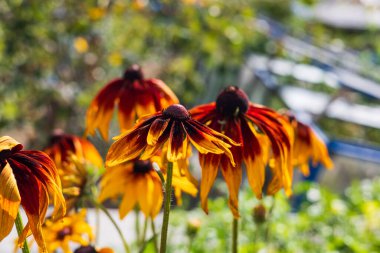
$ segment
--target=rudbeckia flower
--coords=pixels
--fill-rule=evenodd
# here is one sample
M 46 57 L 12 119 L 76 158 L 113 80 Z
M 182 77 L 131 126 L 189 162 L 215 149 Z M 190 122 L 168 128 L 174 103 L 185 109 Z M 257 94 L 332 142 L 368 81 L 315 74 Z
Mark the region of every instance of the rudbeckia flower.
M 333 167 L 333 162 L 329 156 L 327 148 L 325 144 L 312 129 L 312 128 L 305 124 L 299 121 L 289 112 L 285 112 L 284 115 L 288 120 L 292 126 L 293 136 L 293 166 L 298 167 L 305 176 L 310 175 L 309 164 L 310 159 L 314 165 L 322 163 L 325 168 L 330 169 Z
M 100 183 L 101 191 L 99 198 L 100 202 L 110 198 L 116 198 L 122 195 L 122 198 L 119 209 L 120 220 L 122 219 L 138 204 L 141 210 L 147 218 L 148 217 L 155 218 L 160 211 L 163 200 L 162 184 L 158 175 L 154 170 L 151 160 L 137 160 L 118 165 L 107 169 L 102 178 Z M 176 197 L 180 198 L 182 190 L 194 196 L 197 192 L 197 190 L 193 184 L 185 177 L 181 177 L 179 173 L 173 172 L 173 186 L 175 190 Z M 159 161 L 159 157 L 155 157 L 153 160 Z
M 229 138 L 191 118 L 189 112 L 181 104 L 175 104 L 159 112 L 141 118 L 132 129 L 114 138 L 116 140 L 111 146 L 107 155 L 106 162 L 106 167 L 113 167 L 134 159 L 141 155 L 140 159 L 145 160 L 153 157 L 167 142 L 167 160 L 174 163 L 183 159 L 187 158 L 189 143 L 190 141 L 198 151 L 203 154 L 209 153 L 222 154 L 226 154 L 229 158 L 232 164 L 235 165 L 230 149 L 231 145 L 240 145 Z
M 92 102 L 87 112 L 86 121 L 86 134 L 91 135 L 95 134 L 95 130 L 99 129 L 101 135 L 106 141 L 108 138 L 108 133 L 109 125 L 113 115 L 114 107 L 118 106 L 118 115 L 120 128 L 122 132 L 131 128 L 137 118 L 147 114 L 151 114 L 178 102 L 177 97 L 164 82 L 158 79 L 144 79 L 143 73 L 138 65 L 131 65 L 133 66 L 126 70 L 123 77 L 114 80 L 110 82 L 100 91 Z
M 61 168 L 71 162 L 70 158 L 73 154 L 79 161 L 83 161 L 89 163 L 98 168 L 101 168 L 103 165 L 103 160 L 98 151 L 91 142 L 83 138 L 73 135 L 68 134 L 64 134 L 61 130 L 56 130 L 52 136 L 51 136 L 49 145 L 44 151 L 50 156 L 55 163 L 58 168 Z
M 90 244 L 94 237 L 91 226 L 86 222 L 86 210 L 82 208 L 80 212 L 69 215 L 58 221 L 46 220 L 46 221 L 43 227 L 43 232 L 47 246 L 48 252 L 55 252 L 59 249 L 62 249 L 64 253 L 72 253 L 72 250 L 70 248 L 70 243 L 77 243 L 81 245 L 86 246 Z
M 19 244 L 20 246 L 31 231 L 41 251 L 46 252 L 46 246 L 42 232 L 42 225 L 44 221 L 48 206 L 50 202 L 54 204 L 53 218 L 58 217 L 62 217 L 65 213 L 65 203 L 61 189 L 61 184 L 56 167 L 48 155 L 40 151 L 36 151 L 22 150 L 23 146 L 12 138 L 7 136 L 0 137 L 0 241 L 9 234 L 13 226 L 20 204 L 21 204 L 28 218 L 28 222 L 19 238 Z
M 91 176 L 96 175 L 97 170 L 90 174 L 89 168 L 93 167 L 97 169 L 101 168 L 103 165 L 103 161 L 100 155 L 92 143 L 85 139 L 73 135 L 65 134 L 58 130 L 51 138 L 49 146 L 44 150 L 53 160 L 57 166 L 62 184 L 62 190 L 66 200 L 67 210 L 71 210 L 79 201 L 85 192 L 89 192 L 87 188 L 93 184 L 95 180 Z
M 229 86 L 220 93 L 215 102 L 195 107 L 189 111 L 193 118 L 205 124 L 211 128 L 224 134 L 236 142 L 243 144 L 240 146 L 232 146 L 231 151 L 236 164 L 232 163 L 230 158 L 223 153 L 217 154 L 206 153 L 199 156 L 201 167 L 202 165 L 201 196 L 201 201 L 203 209 L 207 212 L 207 197 L 217 175 L 218 169 L 220 167 L 230 193 L 229 204 L 231 210 L 235 217 L 239 217 L 238 206 L 238 195 L 239 189 L 242 179 L 242 171 L 241 167 L 244 162 L 247 173 L 248 181 L 257 198 L 261 198 L 265 179 L 265 169 L 269 158 L 273 157 L 274 161 L 273 176 L 268 188 L 268 194 L 273 194 L 283 187 L 289 195 L 291 191 L 292 171 L 289 154 L 291 147 L 290 141 L 285 126 L 287 123 L 281 115 L 266 107 L 256 104 L 251 103 L 244 91 L 234 86 Z

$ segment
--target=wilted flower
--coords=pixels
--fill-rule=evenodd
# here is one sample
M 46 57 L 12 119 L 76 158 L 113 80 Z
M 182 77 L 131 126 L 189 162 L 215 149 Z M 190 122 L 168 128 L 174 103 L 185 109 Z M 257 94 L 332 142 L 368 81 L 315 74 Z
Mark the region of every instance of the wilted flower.
M 96 176 L 97 169 L 103 166 L 103 161 L 100 155 L 92 143 L 85 139 L 73 135 L 65 134 L 59 131 L 57 132 L 51 137 L 50 144 L 45 150 L 45 151 L 53 160 L 56 163 L 61 180 L 63 192 L 66 200 L 67 208 L 69 210 L 78 204 L 79 199 L 87 193 L 91 193 L 90 189 L 86 189 L 91 187 L 95 180 L 93 177 Z M 95 167 L 96 169 L 93 174 L 89 169 L 91 167 Z
M 259 225 L 265 222 L 267 218 L 267 213 L 266 209 L 264 205 L 260 203 L 261 204 L 259 204 L 253 208 L 252 216 L 255 223 Z
M 0 241 L 9 234 L 13 226 L 19 208 L 20 202 L 28 218 L 28 222 L 19 238 L 20 246 L 31 231 L 40 249 L 46 253 L 46 246 L 42 230 L 42 225 L 44 221 L 48 206 L 50 202 L 54 204 L 53 218 L 62 217 L 65 213 L 65 203 L 61 189 L 61 184 L 56 167 L 48 155 L 40 151 L 22 150 L 23 146 L 9 136 L 0 137 Z
M 108 138 L 108 133 L 109 125 L 113 115 L 114 107 L 118 106 L 118 115 L 121 132 L 131 128 L 137 118 L 147 114 L 151 114 L 178 102 L 177 97 L 164 82 L 158 79 L 145 79 L 139 65 L 131 65 L 133 66 L 126 70 L 123 77 L 114 80 L 110 82 L 100 91 L 92 102 L 87 112 L 86 121 L 86 134 L 93 135 L 98 128 L 104 140 Z
M 141 118 L 132 129 L 114 138 L 116 140 L 111 146 L 107 155 L 106 162 L 107 167 L 116 166 L 127 161 L 133 160 L 141 155 L 140 159 L 143 160 L 153 157 L 166 142 L 167 144 L 167 160 L 171 162 L 175 162 L 188 157 L 189 140 L 193 144 L 198 151 L 203 154 L 207 153 L 226 154 L 234 165 L 235 165 L 232 155 L 229 149 L 232 145 L 239 145 L 231 139 L 192 119 L 188 111 L 181 104 L 176 104 L 170 106 L 162 111 Z
M 69 243 L 77 243 L 81 245 L 86 246 L 90 244 L 94 237 L 91 226 L 86 222 L 86 210 L 82 209 L 79 213 L 72 214 L 65 217 L 61 220 L 57 221 L 50 220 L 46 220 L 46 221 L 43 227 L 43 232 L 47 246 L 48 252 L 55 252 L 58 248 L 62 249 L 64 253 L 72 253 Z
M 101 202 L 109 198 L 115 198 L 123 195 L 119 210 L 119 214 L 121 219 L 125 217 L 133 208 L 137 203 L 146 217 L 150 217 L 154 218 L 160 211 L 163 200 L 162 184 L 158 175 L 154 170 L 151 160 L 135 160 L 130 162 L 124 163 L 114 167 L 108 168 L 102 178 L 101 183 L 101 192 L 99 198 Z M 176 192 L 184 191 L 194 195 L 198 192 L 193 184 L 189 182 L 187 178 L 182 177 L 178 174 L 174 173 L 173 178 L 173 186 Z M 158 162 L 159 162 L 159 159 L 154 159 Z
M 297 120 L 294 115 L 289 112 L 285 112 L 283 113 L 290 123 L 292 127 L 291 131 L 293 131 L 293 153 L 292 151 L 293 159 L 293 166 L 299 167 L 304 176 L 310 175 L 309 166 L 310 159 L 315 166 L 318 162 L 322 163 L 325 168 L 330 169 L 333 167 L 333 163 L 329 156 L 328 151 L 325 144 L 310 127 Z
M 200 154 L 199 158 L 202 167 L 201 196 L 202 207 L 207 213 L 207 196 L 215 180 L 219 167 L 220 167 L 228 187 L 230 193 L 229 206 L 235 217 L 239 217 L 238 206 L 238 195 L 239 189 L 242 179 L 242 171 L 241 166 L 244 161 L 246 167 L 248 180 L 257 198 L 262 198 L 262 190 L 265 179 L 265 170 L 269 157 L 273 157 L 274 165 L 272 179 L 267 190 L 267 194 L 273 194 L 283 187 L 288 195 L 291 193 L 292 171 L 290 160 L 290 151 L 291 147 L 289 138 L 285 126 L 287 123 L 281 115 L 266 107 L 249 102 L 248 98 L 244 91 L 234 86 L 229 86 L 220 93 L 216 101 L 205 105 L 198 106 L 190 110 L 192 117 L 211 128 L 224 134 L 236 142 L 243 144 L 240 146 L 232 146 L 231 151 L 236 164 L 230 162 L 231 160 L 225 153 L 214 154 L 208 153 Z

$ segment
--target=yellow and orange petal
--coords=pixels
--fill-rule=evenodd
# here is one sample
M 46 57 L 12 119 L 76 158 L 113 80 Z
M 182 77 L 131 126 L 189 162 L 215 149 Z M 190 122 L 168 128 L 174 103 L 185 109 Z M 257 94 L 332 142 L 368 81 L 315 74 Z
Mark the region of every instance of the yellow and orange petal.
M 108 138 L 108 129 L 113 115 L 114 107 L 118 106 L 118 115 L 121 132 L 125 131 L 131 128 L 135 122 L 137 118 L 141 117 L 146 114 L 151 114 L 161 110 L 172 104 L 178 103 L 178 99 L 168 86 L 162 81 L 158 79 L 144 79 L 141 69 L 138 65 L 134 65 L 125 71 L 123 78 L 116 79 L 108 83 L 97 95 L 91 103 L 86 116 L 86 135 L 94 135 L 96 130 L 99 129 L 101 135 L 106 141 Z
M 189 111 L 193 118 L 205 124 L 211 128 L 224 134 L 234 141 L 243 144 L 240 146 L 235 146 L 231 147 L 231 152 L 237 165 L 232 164 L 225 154 L 207 154 L 199 156 L 202 169 L 201 194 L 201 198 L 202 208 L 207 212 L 207 200 L 208 194 L 215 180 L 219 167 L 226 182 L 230 193 L 229 204 L 231 210 L 235 217 L 239 217 L 238 206 L 238 194 L 240 185 L 242 178 L 242 164 L 245 163 L 248 181 L 255 194 L 258 198 L 262 198 L 263 187 L 265 180 L 265 172 L 270 156 L 273 156 L 275 164 L 274 173 L 272 181 L 269 185 L 270 193 L 277 191 L 283 187 L 289 194 L 291 190 L 291 176 L 289 152 L 290 152 L 290 141 L 286 130 L 288 126 L 286 121 L 279 114 L 268 108 L 250 103 L 246 94 L 240 89 L 234 86 L 230 86 L 221 92 L 216 101 L 211 103 L 195 107 Z
M 114 138 L 116 140 L 111 146 L 107 155 L 106 162 L 106 167 L 112 167 L 134 159 L 141 155 L 140 159 L 145 160 L 154 156 L 165 143 L 167 143 L 167 159 L 171 162 L 175 162 L 188 157 L 188 145 L 189 141 L 201 154 L 213 153 L 220 154 L 225 153 L 234 165 L 233 157 L 229 149 L 232 145 L 240 145 L 231 139 L 192 119 L 187 110 L 181 105 L 177 104 L 169 106 L 166 110 L 141 118 L 132 129 Z
M 100 184 L 101 190 L 99 200 L 101 203 L 107 199 L 114 199 L 121 196 L 122 198 L 119 208 L 119 215 L 122 220 L 137 204 L 146 217 L 156 217 L 161 208 L 163 200 L 162 185 L 160 179 L 157 174 L 153 169 L 151 162 L 149 161 L 136 160 L 136 161 L 126 163 L 107 169 L 102 178 Z
M 318 136 L 311 127 L 297 120 L 290 112 L 286 112 L 285 116 L 291 124 L 294 138 L 293 143 L 293 166 L 298 167 L 305 176 L 310 175 L 309 166 L 310 159 L 314 165 L 321 163 L 325 168 L 330 169 L 333 167 L 333 162 L 329 156 L 327 148 L 324 142 Z
M 48 154 L 55 163 L 58 168 L 60 169 L 70 162 L 70 158 L 73 154 L 79 161 L 83 161 L 89 163 L 98 168 L 101 168 L 103 165 L 103 160 L 99 153 L 93 144 L 89 141 L 83 138 L 74 135 L 66 134 L 57 129 L 50 139 L 49 146 L 43 151 Z
M 42 231 L 42 225 L 44 221 L 49 202 L 53 203 L 54 209 L 52 214 L 53 218 L 62 217 L 65 213 L 65 203 L 61 189 L 61 184 L 56 167 L 51 159 L 44 153 L 40 151 L 22 151 L 23 146 L 9 136 L 0 137 L 0 147 L 1 181 L 5 183 L 0 185 L 2 197 L 0 209 L 1 224 L 5 224 L 4 231 L 2 226 L 0 241 L 9 233 L 9 227 L 14 223 L 15 211 L 21 203 L 28 218 L 28 222 L 23 231 L 19 239 L 20 246 L 31 231 L 40 249 L 46 253 L 46 247 Z

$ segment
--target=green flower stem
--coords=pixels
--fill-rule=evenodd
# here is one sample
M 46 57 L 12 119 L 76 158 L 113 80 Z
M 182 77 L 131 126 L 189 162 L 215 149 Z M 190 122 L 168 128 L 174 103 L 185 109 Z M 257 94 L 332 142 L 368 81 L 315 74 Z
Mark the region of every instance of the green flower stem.
M 135 241 L 137 245 L 139 244 L 140 234 L 140 226 L 139 213 L 139 209 L 137 208 L 134 209 L 135 213 L 135 227 L 136 239 Z
M 233 221 L 232 236 L 233 234 L 232 241 L 232 253 L 237 253 L 238 251 L 238 219 L 234 218 L 233 217 Z
M 168 231 L 168 227 L 170 210 L 171 199 L 172 185 L 173 164 L 172 162 L 168 162 L 167 175 L 165 187 L 165 202 L 163 220 L 161 234 L 161 236 L 160 253 L 166 253 L 167 235 Z
M 151 226 L 153 237 L 154 248 L 156 253 L 158 253 L 159 252 L 157 238 L 156 230 L 154 220 L 153 218 L 149 219 L 151 220 Z
M 140 239 L 140 243 L 142 246 L 145 242 L 147 229 L 148 221 L 149 218 L 147 217 L 145 217 L 144 222 L 143 232 Z
M 19 211 L 18 211 L 15 222 L 18 235 L 19 236 L 21 236 L 23 229 L 23 224 L 21 216 Z M 25 240 L 22 247 L 22 252 L 25 253 L 30 253 L 30 251 L 26 240 Z
M 119 234 L 121 239 L 126 253 L 130 253 L 130 249 L 128 245 L 126 240 L 125 239 L 121 230 L 114 219 L 113 218 L 107 209 L 102 204 L 97 202 L 98 201 L 92 200 L 92 203 L 98 208 L 103 211 L 112 223 Z

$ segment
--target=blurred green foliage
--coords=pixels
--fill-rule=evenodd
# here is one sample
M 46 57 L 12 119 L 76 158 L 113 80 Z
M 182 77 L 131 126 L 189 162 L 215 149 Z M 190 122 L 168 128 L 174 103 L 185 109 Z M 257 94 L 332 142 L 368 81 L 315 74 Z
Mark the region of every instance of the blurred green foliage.
M 277 253 L 310 252 L 314 253 L 353 252 L 357 253 L 372 252 L 380 252 L 380 241 L 379 237 L 380 229 L 380 198 L 378 194 L 380 187 L 380 179 L 370 181 L 356 182 L 341 195 L 335 194 L 326 189 L 314 184 L 304 183 L 296 185 L 294 197 L 289 200 L 281 192 L 274 197 L 267 197 L 260 203 L 250 191 L 242 191 L 240 197 L 240 208 L 241 212 L 239 242 L 239 252 L 262 252 Z M 176 209 L 171 215 L 171 224 L 174 226 L 170 243 L 173 247 L 171 252 L 230 252 L 231 238 L 232 215 L 226 207 L 226 197 L 220 197 L 210 201 L 209 215 L 205 215 L 201 210 L 184 211 Z M 256 222 L 252 216 L 253 208 L 262 203 L 266 208 L 266 216 L 263 222 Z M 186 233 L 186 223 L 193 224 L 196 219 L 199 225 L 198 230 L 192 234 Z M 302 198 L 302 202 L 296 202 Z

